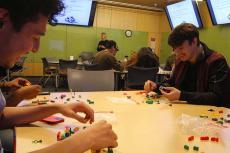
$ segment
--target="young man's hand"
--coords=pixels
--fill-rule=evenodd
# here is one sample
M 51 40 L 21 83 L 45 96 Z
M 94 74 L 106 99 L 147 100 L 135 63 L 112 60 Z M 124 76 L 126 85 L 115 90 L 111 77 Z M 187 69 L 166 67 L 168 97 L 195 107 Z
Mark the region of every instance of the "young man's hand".
M 161 92 L 164 97 L 165 97 L 171 101 L 175 100 L 179 100 L 180 98 L 181 91 L 174 87 L 165 87 L 162 89 L 160 89 Z

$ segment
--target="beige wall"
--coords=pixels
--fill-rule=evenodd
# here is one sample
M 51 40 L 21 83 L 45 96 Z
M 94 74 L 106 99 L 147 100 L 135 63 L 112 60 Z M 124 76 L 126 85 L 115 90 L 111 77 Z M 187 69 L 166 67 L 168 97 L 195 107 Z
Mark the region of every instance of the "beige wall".
M 162 13 L 162 17 L 161 20 L 162 18 L 161 23 L 161 30 L 160 28 L 162 34 L 162 32 L 167 32 L 171 31 L 171 30 L 167 17 L 165 13 Z
M 97 8 L 96 15 L 94 23 L 94 26 L 99 27 L 111 28 L 120 29 L 129 29 L 138 31 L 153 32 L 159 32 L 161 17 L 162 13 L 161 12 L 143 11 L 145 10 L 132 9 L 128 8 L 111 6 L 103 5 L 98 5 Z
M 116 29 L 128 29 L 137 31 L 141 31 L 148 32 L 149 34 L 149 46 L 151 38 L 155 38 L 156 40 L 156 52 L 159 56 L 160 52 L 161 26 L 162 14 L 164 13 L 160 12 L 144 11 L 145 10 L 132 9 L 128 8 L 111 6 L 105 5 L 98 5 L 97 8 L 94 24 L 95 27 L 100 27 Z
M 212 27 L 213 26 L 212 23 L 208 9 L 206 4 L 203 0 L 203 2 L 199 2 L 198 5 L 199 10 L 200 14 L 204 27 Z

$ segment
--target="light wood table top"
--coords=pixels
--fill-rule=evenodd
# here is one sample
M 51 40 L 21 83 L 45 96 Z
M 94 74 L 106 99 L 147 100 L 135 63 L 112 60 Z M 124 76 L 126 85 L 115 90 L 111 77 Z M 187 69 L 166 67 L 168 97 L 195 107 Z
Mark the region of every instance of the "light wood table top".
M 155 103 L 153 104 L 145 104 L 145 96 L 138 94 L 138 91 L 130 91 L 128 92 L 99 92 L 75 93 L 76 96 L 82 95 L 82 99 L 89 99 L 94 101 L 94 104 L 90 105 L 95 111 L 96 120 L 105 119 L 113 125 L 113 129 L 117 133 L 119 146 L 113 151 L 116 153 L 176 153 L 193 152 L 193 146 L 195 145 L 199 147 L 199 152 L 212 153 L 230 153 L 230 127 L 230 123 L 224 123 L 225 128 L 218 128 L 218 133 L 209 136 L 214 136 L 220 139 L 218 143 L 210 141 L 204 142 L 199 140 L 200 136 L 199 134 L 189 133 L 190 132 L 185 133 L 178 124 L 178 121 L 182 114 L 186 114 L 199 119 L 199 115 L 204 114 L 210 117 L 206 120 L 211 120 L 210 116 L 217 114 L 219 110 L 224 110 L 223 116 L 230 114 L 230 110 L 225 108 L 219 108 L 212 106 L 203 106 L 184 104 L 173 104 L 170 107 L 166 99 L 160 99 L 160 104 Z M 56 142 L 56 137 L 57 131 L 63 130 L 66 125 L 83 125 L 73 119 L 65 118 L 65 122 L 54 125 L 50 125 L 40 122 L 36 122 L 26 127 L 16 127 L 16 152 L 21 153 L 28 152 L 48 146 Z M 195 140 L 189 143 L 187 139 L 191 135 L 195 135 Z M 184 150 L 184 145 L 186 144 L 190 146 L 189 152 Z M 42 143 L 33 143 L 34 140 L 42 140 Z M 215 112 L 208 112 L 209 108 L 215 110 Z M 113 113 L 101 113 L 105 111 L 113 111 Z M 131 96 L 130 100 L 127 96 Z M 63 99 L 60 101 L 64 102 Z

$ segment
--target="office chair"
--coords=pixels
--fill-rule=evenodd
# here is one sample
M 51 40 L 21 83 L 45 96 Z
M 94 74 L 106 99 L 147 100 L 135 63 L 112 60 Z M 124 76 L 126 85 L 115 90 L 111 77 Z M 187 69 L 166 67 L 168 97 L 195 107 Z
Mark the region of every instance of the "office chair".
M 93 52 L 88 52 L 84 51 L 80 53 L 80 56 L 79 56 L 82 63 L 91 64 L 94 58 L 95 53 Z
M 69 89 L 71 89 L 73 91 L 78 91 L 82 92 L 89 91 L 114 91 L 114 72 L 113 70 L 97 71 L 90 71 L 71 69 L 67 69 L 67 74 Z
M 67 85 L 67 76 L 66 78 L 67 74 L 67 70 L 68 68 L 75 69 L 77 68 L 78 60 L 69 60 L 59 59 L 59 65 L 58 80 L 58 87 L 60 83 L 59 83 L 62 79 L 62 82 L 66 82 Z M 64 83 L 63 84 L 64 86 Z
M 0 76 L 4 77 L 0 80 L 10 81 L 11 79 L 11 74 L 14 73 L 20 73 L 25 69 L 24 66 L 23 66 L 27 57 L 25 56 L 22 57 L 16 62 L 12 68 L 8 69 L 2 68 L 1 66 L 0 72 L 1 70 L 0 74 L 1 72 Z
M 58 63 L 57 66 L 52 65 L 49 63 L 48 62 L 47 58 L 43 57 L 45 58 L 40 58 L 42 59 L 43 67 L 43 75 L 41 79 L 40 80 L 40 84 L 44 87 L 45 87 L 48 81 L 53 78 L 55 81 L 55 87 L 57 87 L 57 81 L 58 67 Z
M 66 76 L 67 74 L 67 70 L 68 68 L 75 69 L 77 68 L 78 60 L 69 60 L 59 59 L 59 75 L 61 75 Z
M 84 66 L 85 70 L 90 71 L 97 71 L 102 70 L 100 67 L 100 65 L 96 64 L 84 64 Z
M 143 88 L 145 81 L 149 80 L 154 81 L 155 81 L 157 72 L 158 72 L 159 68 L 157 67 L 149 68 L 145 68 L 133 66 L 129 67 L 128 66 L 128 71 L 127 86 L 130 90 L 131 89 L 143 90 Z

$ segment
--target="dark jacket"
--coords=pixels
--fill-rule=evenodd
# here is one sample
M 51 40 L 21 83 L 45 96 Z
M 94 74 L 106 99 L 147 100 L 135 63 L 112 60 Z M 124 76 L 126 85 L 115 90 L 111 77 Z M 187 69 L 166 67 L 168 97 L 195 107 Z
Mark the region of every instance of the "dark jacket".
M 106 46 L 105 48 L 106 44 L 107 42 L 108 44 L 108 40 L 102 40 L 100 41 L 99 41 L 97 49 L 98 52 L 105 50 Z M 103 46 L 105 47 L 102 47 Z
M 196 80 L 190 80 L 195 83 L 195 91 L 189 91 L 182 90 L 181 93 L 180 100 L 184 100 L 191 104 L 214 105 L 219 106 L 230 107 L 230 70 L 226 61 L 224 57 L 220 54 L 210 49 L 203 43 L 200 44 L 203 46 L 203 54 L 199 58 L 196 64 Z M 172 77 L 170 81 L 170 85 L 175 87 L 181 90 L 183 82 L 187 79 L 185 76 L 189 66 L 189 62 L 176 61 L 175 69 L 173 73 Z
M 105 51 L 101 51 L 96 54 L 94 59 L 93 64 L 97 64 L 100 70 L 107 70 L 114 69 L 120 71 L 122 69 L 120 64 L 116 59 L 114 55 L 107 50 L 103 50 Z

